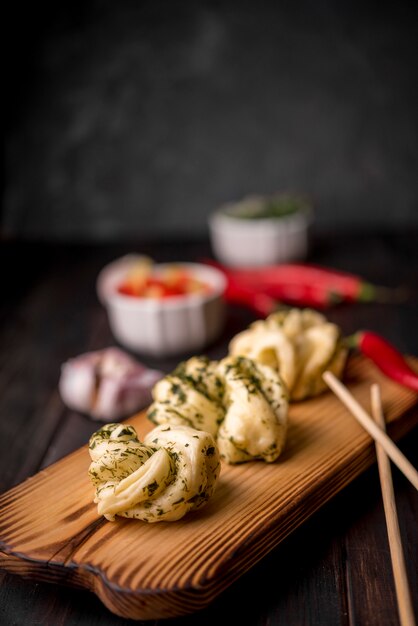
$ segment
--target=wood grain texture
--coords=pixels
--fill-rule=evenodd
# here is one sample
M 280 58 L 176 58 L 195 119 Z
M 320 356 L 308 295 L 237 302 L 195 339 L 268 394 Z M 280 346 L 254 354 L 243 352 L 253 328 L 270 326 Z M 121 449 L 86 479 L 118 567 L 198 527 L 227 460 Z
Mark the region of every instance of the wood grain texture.
M 84 587 L 96 593 L 111 611 L 121 616 L 138 619 L 165 618 L 191 613 L 204 607 L 375 460 L 374 443 L 332 393 L 325 393 L 320 398 L 291 405 L 289 432 L 285 451 L 275 464 L 257 462 L 236 466 L 223 465 L 218 487 L 214 496 L 206 507 L 175 523 L 146 524 L 123 519 L 110 523 L 98 517 L 87 472 L 90 461 L 87 448 L 83 447 L 7 492 L 0 499 L 0 566 L 11 572 L 43 580 Z M 370 405 L 370 383 L 377 382 L 382 386 L 382 398 L 390 435 L 397 439 L 418 423 L 417 394 L 383 378 L 374 366 L 360 357 L 350 359 L 345 381 L 354 395 L 366 408 Z M 142 413 L 128 420 L 142 437 L 152 426 Z

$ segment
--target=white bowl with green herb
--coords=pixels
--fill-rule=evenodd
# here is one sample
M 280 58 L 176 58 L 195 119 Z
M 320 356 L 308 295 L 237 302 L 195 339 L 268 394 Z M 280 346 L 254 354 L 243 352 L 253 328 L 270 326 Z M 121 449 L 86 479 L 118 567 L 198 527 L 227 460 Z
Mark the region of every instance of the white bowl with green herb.
M 228 266 L 258 266 L 290 261 L 302 261 L 307 257 L 309 242 L 309 228 L 312 218 L 312 208 L 308 200 L 295 194 L 277 194 L 270 196 L 251 196 L 237 202 L 224 205 L 209 217 L 209 230 L 213 252 L 217 259 Z

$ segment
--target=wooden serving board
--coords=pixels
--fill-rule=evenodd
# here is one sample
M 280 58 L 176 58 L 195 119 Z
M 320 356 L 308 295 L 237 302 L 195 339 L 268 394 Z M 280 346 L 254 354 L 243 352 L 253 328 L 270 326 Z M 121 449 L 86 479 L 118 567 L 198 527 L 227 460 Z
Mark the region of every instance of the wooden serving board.
M 332 393 L 327 392 L 318 398 L 290 405 L 290 423 L 286 448 L 276 463 L 253 462 L 237 466 L 223 465 L 216 493 L 205 507 L 177 522 L 146 523 L 119 518 L 113 523 L 99 517 L 93 501 L 93 489 L 87 475 L 90 460 L 87 445 L 0 496 L 0 566 L 11 572 L 38 579 L 87 588 L 95 593 L 112 612 L 128 618 L 151 619 L 179 616 L 204 608 L 220 593 L 375 460 L 374 443 Z M 351 357 L 344 380 L 358 400 L 367 408 L 371 382 L 380 382 L 389 434 L 396 440 L 418 423 L 417 394 L 385 379 L 372 364 L 361 357 Z M 152 426 L 143 413 L 126 420 L 143 436 Z

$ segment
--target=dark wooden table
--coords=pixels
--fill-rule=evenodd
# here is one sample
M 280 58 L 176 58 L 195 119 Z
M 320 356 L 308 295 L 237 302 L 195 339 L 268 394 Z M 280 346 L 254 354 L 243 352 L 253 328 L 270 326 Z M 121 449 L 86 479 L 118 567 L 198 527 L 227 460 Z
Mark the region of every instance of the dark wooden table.
M 60 366 L 68 357 L 114 344 L 105 314 L 95 295 L 95 279 L 103 264 L 127 252 L 136 251 L 148 254 L 158 261 L 195 260 L 211 254 L 208 240 L 197 241 L 133 242 L 117 245 L 82 245 L 3 242 L 0 248 L 2 285 L 0 303 L 0 492 L 6 490 L 85 443 L 92 432 L 97 429 L 97 423 L 64 407 L 57 390 Z M 225 592 L 207 609 L 198 614 L 167 621 L 170 626 L 215 624 L 232 615 L 235 623 L 258 625 L 382 626 L 399 624 L 377 467 L 373 466 L 338 495 Z M 309 261 L 363 274 L 370 281 L 391 286 L 402 284 L 411 287 L 413 294 L 408 302 L 387 304 L 362 304 L 338 306 L 326 314 L 348 334 L 360 328 L 370 328 L 384 335 L 406 353 L 418 355 L 418 232 L 404 233 L 315 236 Z M 41 625 L 46 626 L 113 626 L 132 623 L 112 614 L 89 592 L 25 580 L 0 571 L 0 625 L 5 626 Z M 418 616 L 418 495 L 406 478 L 395 468 L 393 472 L 398 512 L 415 612 Z M 254 320 L 252 313 L 238 307 L 230 307 L 223 336 L 206 351 L 211 358 L 219 358 L 225 354 L 229 338 Z M 414 465 L 418 466 L 418 433 L 416 428 L 398 444 Z M 141 357 L 144 363 L 170 372 L 179 359 L 159 361 Z

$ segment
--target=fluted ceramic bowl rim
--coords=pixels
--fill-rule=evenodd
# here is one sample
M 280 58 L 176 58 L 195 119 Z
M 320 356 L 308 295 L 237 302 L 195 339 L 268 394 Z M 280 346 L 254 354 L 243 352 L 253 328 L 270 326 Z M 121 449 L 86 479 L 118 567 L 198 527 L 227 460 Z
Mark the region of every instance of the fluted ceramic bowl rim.
M 256 195 L 252 196 L 248 196 L 241 200 L 228 202 L 223 204 L 209 215 L 209 224 L 212 229 L 225 229 L 245 232 L 252 231 L 269 230 L 273 229 L 278 231 L 284 228 L 288 228 L 293 225 L 303 228 L 310 224 L 313 218 L 313 207 L 312 203 L 309 199 L 289 193 L 290 194 L 273 194 L 269 196 Z M 243 216 L 238 214 L 244 203 L 252 201 L 261 202 L 289 195 L 300 201 L 300 206 L 292 212 L 287 214 L 274 216 L 257 217 Z
M 184 294 L 167 298 L 148 298 L 137 296 L 130 296 L 119 292 L 117 288 L 131 266 L 145 256 L 131 252 L 105 265 L 99 273 L 96 282 L 96 290 L 100 301 L 104 306 L 115 305 L 122 309 L 155 312 L 162 310 L 177 310 L 189 306 L 193 308 L 223 296 L 227 283 L 225 275 L 220 270 L 207 264 L 194 262 L 173 261 L 161 263 L 155 263 L 152 267 L 152 271 L 156 273 L 168 268 L 177 267 L 190 270 L 193 275 L 210 286 L 210 291 L 206 293 L 198 293 Z

